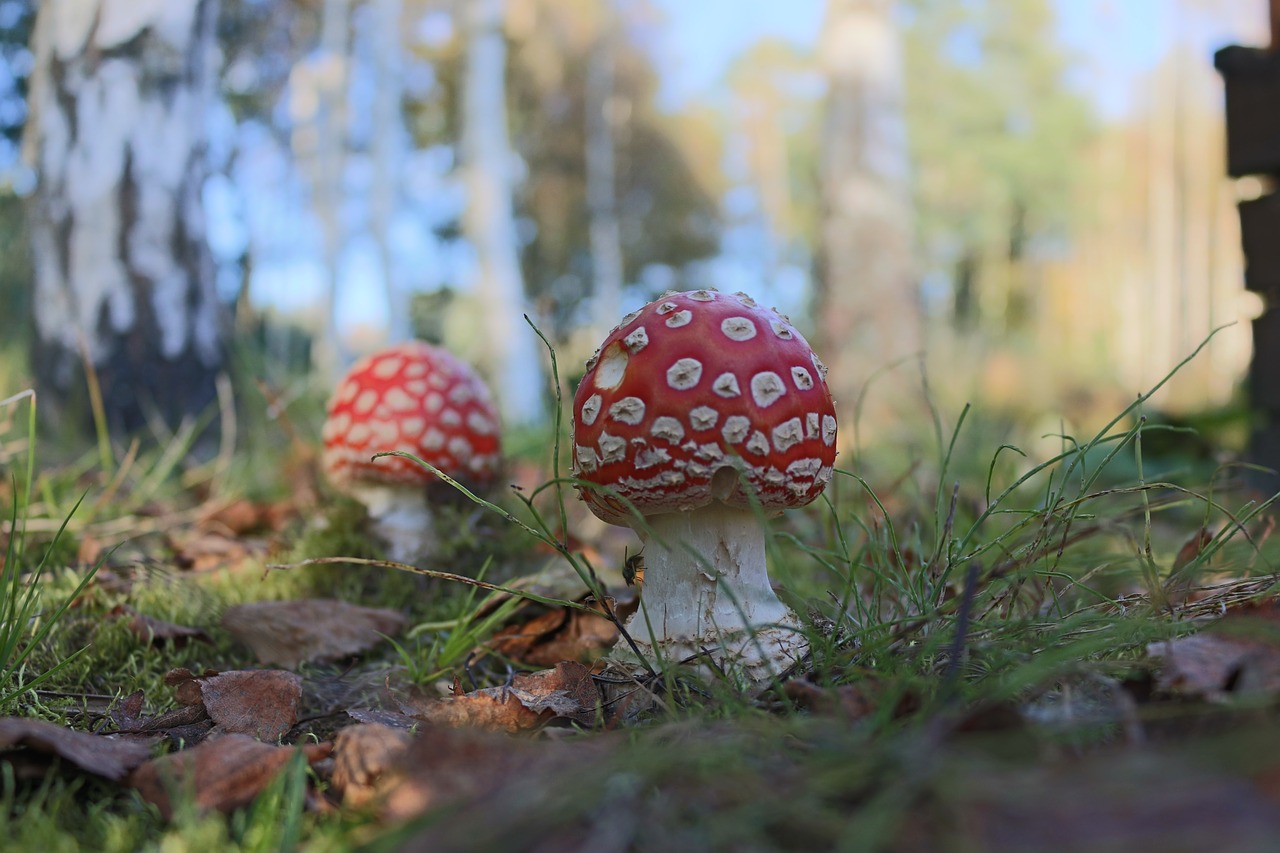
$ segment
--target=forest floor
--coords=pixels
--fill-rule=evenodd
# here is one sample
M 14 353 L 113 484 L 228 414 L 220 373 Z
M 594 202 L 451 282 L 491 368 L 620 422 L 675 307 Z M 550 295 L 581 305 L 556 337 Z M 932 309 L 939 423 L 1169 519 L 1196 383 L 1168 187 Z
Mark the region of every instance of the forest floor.
M 12 512 L 0 597 L 0 836 L 11 849 L 133 851 L 420 849 L 627 850 L 1272 850 L 1280 831 L 1280 600 L 1276 596 L 1280 553 L 1269 508 L 1196 439 L 1144 420 L 1136 403 L 1094 436 L 1063 440 L 1061 452 L 1036 460 L 1007 444 L 1008 426 L 967 411 L 954 427 L 876 455 L 873 481 L 853 457 L 822 501 L 771 522 L 771 578 L 804 620 L 812 656 L 757 692 L 673 666 L 621 684 L 604 667 L 619 630 L 601 611 L 633 609 L 637 592 L 621 578 L 630 533 L 596 524 L 569 491 L 560 493 L 545 436 L 515 442 L 510 478 L 524 487 L 492 495 L 490 506 L 460 498 L 440 510 L 441 548 L 420 573 L 389 567 L 363 532 L 361 509 L 329 492 L 316 473 L 314 416 L 258 423 L 276 446 L 183 469 L 180 436 L 154 453 L 102 451 L 53 466 L 34 448 L 24 400 L 7 403 L 1 443 Z M 599 584 L 593 597 L 579 573 L 589 566 Z

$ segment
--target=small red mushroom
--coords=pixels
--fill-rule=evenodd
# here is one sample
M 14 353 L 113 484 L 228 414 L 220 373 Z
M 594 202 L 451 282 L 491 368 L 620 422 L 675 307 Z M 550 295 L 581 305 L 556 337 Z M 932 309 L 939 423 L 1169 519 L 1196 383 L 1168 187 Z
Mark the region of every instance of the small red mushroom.
M 435 541 L 427 487 L 437 480 L 427 469 L 402 457 L 371 458 L 381 452 L 404 451 L 415 455 L 452 477 L 476 485 L 486 484 L 496 476 L 500 460 L 499 419 L 486 385 L 468 365 L 441 348 L 417 341 L 386 348 L 361 360 L 346 375 L 331 398 L 322 435 L 324 442 L 323 467 L 331 483 L 366 505 L 375 533 L 388 544 L 388 557 L 401 562 L 416 562 L 428 553 Z
M 634 508 L 645 520 L 634 527 L 646 542 L 642 608 L 626 626 L 642 648 L 676 661 L 708 652 L 721 668 L 736 670 L 755 682 L 792 664 L 808 649 L 795 617 L 771 590 L 765 564 L 765 536 L 757 515 L 808 504 L 822 492 L 833 473 L 837 424 L 823 365 L 794 326 L 775 310 L 759 307 L 748 295 L 703 290 L 666 295 L 622 319 L 590 361 L 574 400 L 574 461 L 576 477 L 594 486 L 579 487 L 581 497 L 598 517 L 613 524 L 632 525 Z

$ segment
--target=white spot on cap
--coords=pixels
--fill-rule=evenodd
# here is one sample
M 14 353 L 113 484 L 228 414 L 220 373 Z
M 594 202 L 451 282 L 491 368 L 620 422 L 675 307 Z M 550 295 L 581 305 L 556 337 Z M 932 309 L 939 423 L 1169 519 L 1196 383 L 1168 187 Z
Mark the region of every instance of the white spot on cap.
M 816 412 L 806 413 L 805 429 L 807 439 L 815 439 L 819 437 L 820 421 L 820 415 Z
M 786 470 L 788 475 L 794 478 L 814 479 L 821 467 L 821 460 L 818 458 L 805 458 L 791 463 Z
M 737 316 L 725 318 L 721 323 L 721 329 L 725 336 L 734 341 L 741 342 L 755 338 L 758 332 L 756 324 L 746 317 Z
M 785 452 L 803 440 L 803 428 L 799 417 L 793 417 L 774 427 L 772 431 L 772 439 L 774 447 L 780 452 Z
M 761 430 L 755 430 L 745 445 L 747 450 L 758 455 L 767 455 L 770 451 L 770 445 L 768 439 Z
M 715 443 L 709 443 L 698 445 L 694 455 L 699 458 L 711 461 L 719 461 L 724 458 L 724 454 L 719 445 Z
M 458 405 L 463 405 L 475 398 L 474 392 L 471 386 L 465 382 L 459 382 L 449 391 L 448 396 L 449 400 Z
M 445 403 L 444 397 L 440 393 L 432 392 L 425 397 L 423 404 L 424 409 L 431 414 L 439 412 L 443 407 Z
M 734 294 L 744 305 L 750 308 L 754 308 L 758 305 L 753 298 L 744 292 L 739 291 Z
M 333 439 L 342 437 L 350 428 L 352 419 L 348 413 L 343 412 L 333 416 L 327 420 L 323 428 L 322 437 L 325 441 L 329 441 Z
M 665 448 L 646 448 L 636 453 L 634 465 L 637 470 L 641 470 L 658 465 L 662 465 L 671 461 L 670 453 Z
M 404 387 L 407 392 L 413 395 L 420 397 L 426 394 L 428 389 L 427 381 L 420 379 L 404 382 Z
M 708 430 L 714 428 L 719 418 L 719 413 L 714 409 L 708 406 L 698 406 L 690 411 L 690 425 L 693 430 L 697 431 Z
M 454 427 L 460 426 L 463 421 L 459 412 L 451 408 L 447 408 L 439 415 L 439 422 L 447 426 Z
M 751 383 L 752 398 L 759 407 L 766 408 L 770 406 L 785 394 L 786 390 L 781 378 L 775 373 L 771 371 L 763 371 L 752 377 Z
M 605 464 L 621 461 L 625 457 L 626 445 L 626 440 L 620 437 L 611 435 L 607 433 L 602 433 L 598 441 L 600 452 L 601 462 Z
M 410 379 L 424 377 L 428 372 L 428 368 L 427 364 L 421 361 L 410 361 L 404 371 L 404 377 Z
M 597 387 L 603 390 L 610 390 L 617 387 L 623 380 L 629 360 L 629 354 L 619 342 L 615 341 L 606 348 L 602 354 L 596 369 L 594 382 Z
M 472 411 L 467 415 L 466 420 L 469 429 L 474 433 L 480 435 L 487 435 L 492 434 L 495 430 L 495 424 L 491 419 L 482 413 L 477 411 Z
M 374 408 L 378 401 L 378 393 L 370 389 L 365 389 L 357 398 L 354 404 L 354 411 L 358 414 L 365 415 L 371 412 Z
M 580 422 L 589 427 L 594 424 L 601 410 L 602 404 L 602 399 L 600 394 L 593 394 L 584 402 L 580 411 L 579 418 Z
M 372 432 L 366 423 L 354 423 L 347 434 L 349 443 L 356 445 L 364 445 L 368 440 Z
M 374 442 L 381 447 L 390 447 L 395 444 L 400 432 L 397 426 L 394 422 L 380 419 L 369 422 L 369 426 Z
M 358 383 L 348 379 L 342 383 L 337 392 L 335 399 L 337 404 L 344 404 L 351 401 L 359 393 L 360 387 Z
M 406 412 L 415 410 L 418 406 L 418 402 L 400 387 L 389 388 L 384 396 L 384 401 L 388 409 L 393 412 Z
M 795 336 L 794 330 L 779 318 L 770 319 L 770 327 L 777 338 L 784 340 L 792 340 Z
M 824 485 L 830 481 L 832 477 L 834 468 L 830 466 L 821 467 L 816 478 L 816 482 Z
M 646 327 L 640 326 L 626 336 L 623 341 L 629 352 L 634 355 L 644 348 L 649 342 Z
M 472 452 L 472 448 L 470 443 L 464 436 L 455 436 L 449 440 L 448 445 L 449 452 L 460 462 L 471 456 Z
M 433 427 L 427 430 L 423 436 L 421 443 L 421 447 L 430 451 L 436 451 L 441 449 L 445 446 L 446 438 L 443 432 Z
M 644 419 L 646 408 L 644 401 L 640 397 L 630 396 L 621 399 L 611 405 L 609 410 L 609 414 L 611 418 L 622 423 L 633 426 L 637 425 Z
M 684 427 L 677 418 L 666 416 L 656 418 L 650 428 L 650 432 L 654 437 L 663 439 L 675 444 L 682 440 L 685 434 Z
M 837 432 L 837 423 L 834 416 L 824 414 L 822 418 L 822 440 L 825 445 L 830 446 L 834 444 Z
M 668 314 L 677 309 L 678 306 L 675 302 L 667 301 L 659 305 L 656 310 L 656 313 L 660 316 Z
M 442 390 L 448 387 L 449 383 L 448 378 L 438 371 L 428 376 L 426 381 L 433 387 Z
M 407 437 L 413 438 L 419 435 L 425 427 L 425 420 L 420 417 L 410 417 L 401 421 L 401 429 L 403 434 Z
M 703 368 L 701 362 L 692 358 L 685 357 L 677 360 L 667 371 L 667 382 L 670 387 L 676 390 L 689 390 L 696 386 L 700 380 Z
M 738 396 L 742 393 L 736 376 L 730 372 L 726 372 L 719 375 L 714 381 L 712 385 L 713 391 L 719 396 L 726 398 L 733 398 Z
M 396 355 L 378 360 L 372 367 L 371 374 L 376 377 L 382 379 L 389 379 L 395 376 L 401 369 L 404 364 L 404 360 Z
M 690 323 L 692 318 L 691 312 L 687 310 L 682 310 L 673 314 L 665 320 L 665 325 L 670 328 L 677 328 L 682 327 Z
M 689 293 L 688 298 L 695 301 L 708 302 L 714 301 L 717 297 L 716 293 L 709 290 L 703 289 Z
M 727 418 L 722 429 L 722 434 L 727 444 L 739 444 L 745 439 L 751 428 L 750 420 L 746 416 L 736 415 Z
M 595 450 L 591 447 L 580 445 L 575 445 L 575 458 L 580 470 L 588 473 L 593 472 L 598 468 L 599 462 L 599 458 Z
M 815 353 L 811 353 L 811 360 L 815 367 L 820 378 L 825 381 L 828 373 L 828 368 L 819 358 Z
M 809 390 L 813 387 L 814 383 L 812 375 L 807 369 L 801 366 L 795 366 L 791 368 L 791 373 L 795 386 L 800 390 Z

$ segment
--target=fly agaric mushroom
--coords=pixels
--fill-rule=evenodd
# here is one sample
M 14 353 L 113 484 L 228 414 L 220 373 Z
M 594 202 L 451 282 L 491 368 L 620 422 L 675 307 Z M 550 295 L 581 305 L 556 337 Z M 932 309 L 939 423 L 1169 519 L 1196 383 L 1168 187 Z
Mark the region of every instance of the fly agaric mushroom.
M 808 649 L 793 613 L 774 595 L 766 571 L 765 536 L 757 514 L 808 504 L 822 492 L 833 473 L 837 427 L 832 398 L 825 382 L 826 368 L 787 318 L 745 296 L 703 290 L 666 295 L 622 319 L 590 361 L 574 400 L 574 475 L 592 486 L 579 486 L 580 495 L 596 516 L 609 523 L 633 526 L 646 542 L 642 607 L 626 626 L 643 653 L 659 651 L 675 662 L 708 652 L 713 661 L 756 682 L 793 664 Z M 645 519 L 635 525 L 632 508 Z
M 425 468 L 403 457 L 371 457 L 381 452 L 404 451 L 415 455 L 452 477 L 480 486 L 495 477 L 500 459 L 499 420 L 486 385 L 468 365 L 443 349 L 417 341 L 394 346 L 364 358 L 349 371 L 330 400 L 322 435 L 324 442 L 323 467 L 331 483 L 366 505 L 375 533 L 388 544 L 388 555 L 395 561 L 414 562 L 427 554 L 435 540 L 427 489 L 437 479 Z

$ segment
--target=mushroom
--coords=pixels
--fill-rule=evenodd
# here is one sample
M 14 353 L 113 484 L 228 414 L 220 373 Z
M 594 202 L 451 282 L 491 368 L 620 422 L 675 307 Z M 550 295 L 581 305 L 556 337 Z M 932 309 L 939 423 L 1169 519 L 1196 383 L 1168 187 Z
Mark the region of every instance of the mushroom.
M 787 318 L 744 295 L 702 290 L 667 294 L 627 317 L 608 335 L 588 365 L 574 400 L 573 455 L 580 496 L 596 516 L 612 524 L 633 526 L 645 542 L 645 577 L 641 607 L 625 626 L 643 654 L 657 653 L 676 662 L 709 653 L 711 662 L 757 682 L 786 669 L 808 650 L 796 617 L 775 595 L 767 577 L 765 535 L 759 516 L 810 503 L 822 492 L 833 473 L 837 424 L 824 366 Z
M 381 452 L 404 451 L 415 455 L 452 477 L 480 486 L 496 476 L 500 458 L 499 420 L 487 387 L 469 366 L 445 350 L 417 341 L 386 348 L 361 360 L 346 375 L 331 398 L 322 434 L 324 443 L 323 468 L 330 482 L 366 506 L 375 534 L 387 544 L 390 559 L 413 563 L 428 554 L 436 541 L 427 489 L 437 478 L 421 466 L 403 457 L 371 457 Z

